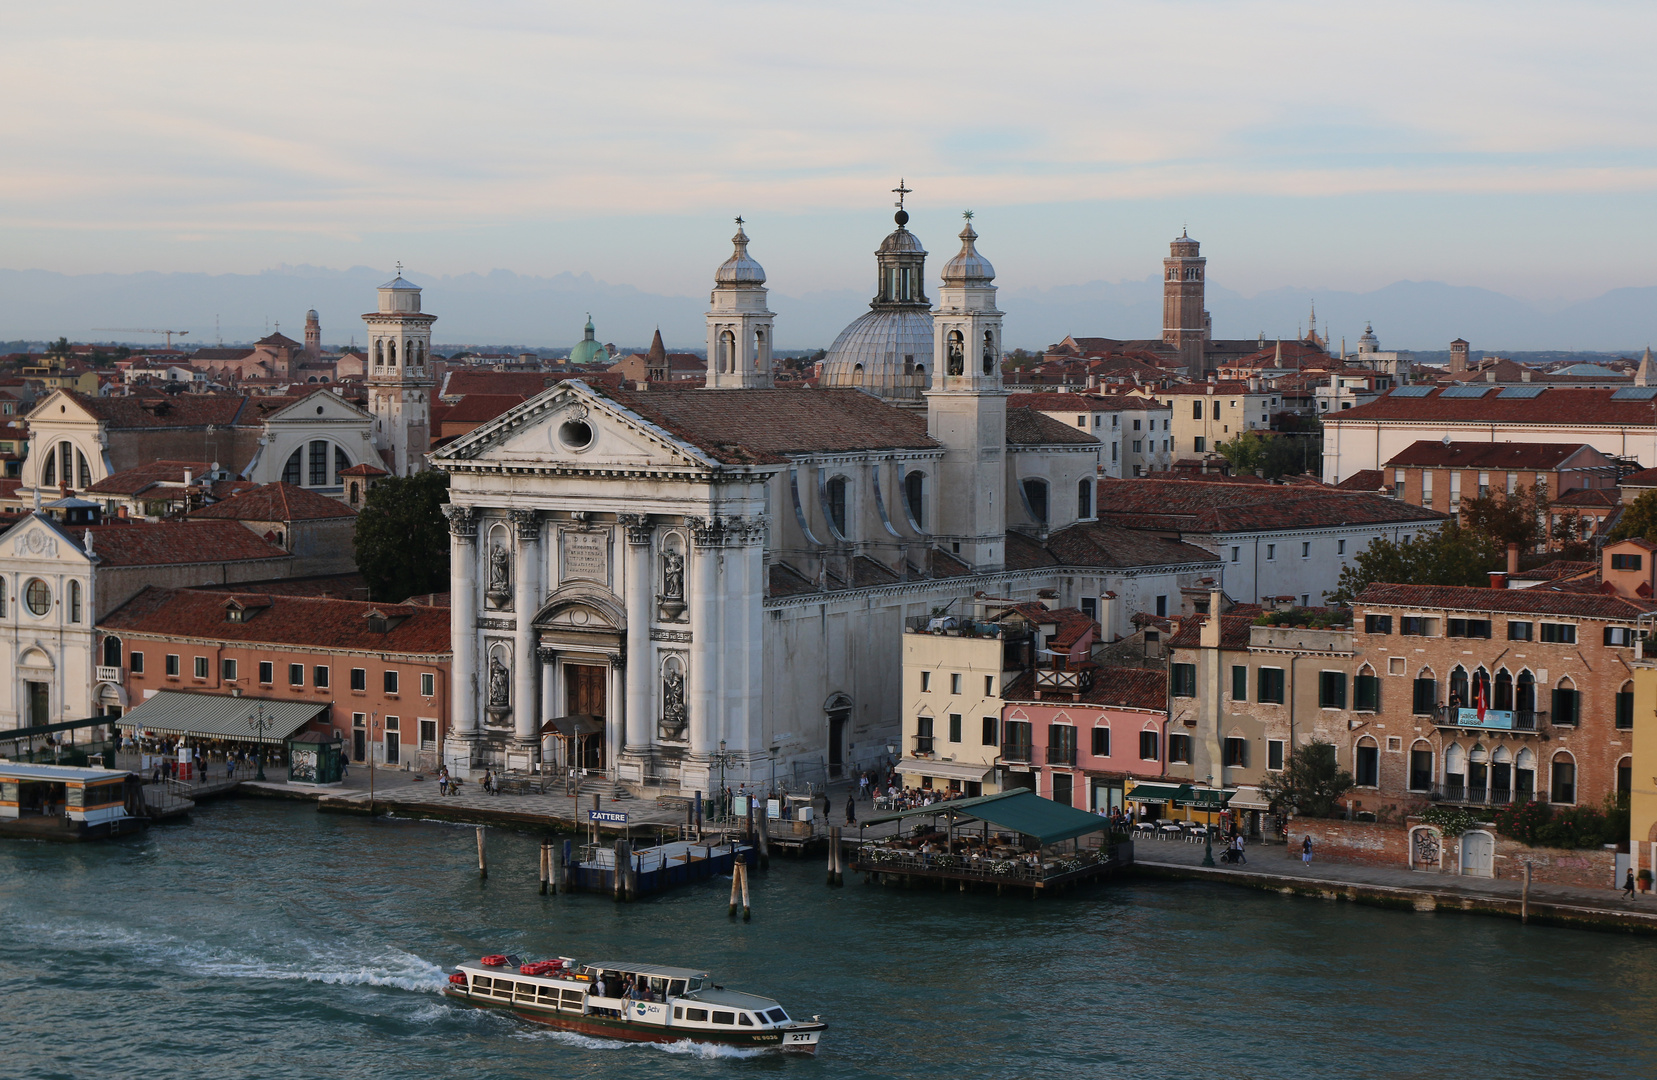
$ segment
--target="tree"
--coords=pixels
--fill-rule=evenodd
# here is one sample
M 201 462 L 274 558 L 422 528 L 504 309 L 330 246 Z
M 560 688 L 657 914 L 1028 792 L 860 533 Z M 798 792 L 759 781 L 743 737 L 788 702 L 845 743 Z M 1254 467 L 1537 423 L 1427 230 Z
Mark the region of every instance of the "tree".
M 1550 535 L 1556 543 L 1560 557 L 1567 560 L 1584 561 L 1591 558 L 1593 524 L 1575 511 L 1568 511 L 1557 516 L 1552 527 Z
M 1259 787 L 1262 796 L 1279 814 L 1292 808 L 1298 815 L 1310 817 L 1333 817 L 1337 803 L 1355 784 L 1350 772 L 1338 768 L 1335 746 L 1315 739 L 1290 753 L 1281 772 L 1269 774 Z
M 1505 552 L 1492 538 L 1449 522 L 1400 543 L 1378 537 L 1348 565 L 1342 569 L 1336 591 L 1324 595 L 1329 603 L 1347 605 L 1371 583 L 1465 586 L 1480 587 L 1488 584 L 1488 572 L 1503 565 Z
M 1657 489 L 1641 495 L 1625 508 L 1615 527 L 1607 535 L 1607 542 L 1633 538 L 1641 538 L 1657 544 Z
M 1488 537 L 1504 551 L 1509 543 L 1517 544 L 1521 550 L 1532 550 L 1546 535 L 1545 524 L 1550 504 L 1544 490 L 1519 486 L 1513 493 L 1493 492 L 1477 497 L 1463 497 L 1461 504 L 1462 524 L 1470 531 Z
M 1216 444 L 1215 450 L 1227 459 L 1234 474 L 1259 474 L 1269 479 L 1308 471 L 1307 448 L 1303 439 L 1286 437 L 1273 433 L 1252 429 L 1241 433 L 1230 441 Z
M 46 351 L 46 356 L 61 358 L 69 356 L 71 350 L 71 346 L 66 337 L 61 336 L 58 340 L 48 344 Z
M 368 586 L 371 600 L 398 603 L 415 594 L 446 591 L 449 586 L 449 529 L 441 507 L 448 502 L 448 478 L 446 473 L 428 471 L 406 478 L 386 478 L 370 489 L 356 523 L 355 554 L 357 565 Z

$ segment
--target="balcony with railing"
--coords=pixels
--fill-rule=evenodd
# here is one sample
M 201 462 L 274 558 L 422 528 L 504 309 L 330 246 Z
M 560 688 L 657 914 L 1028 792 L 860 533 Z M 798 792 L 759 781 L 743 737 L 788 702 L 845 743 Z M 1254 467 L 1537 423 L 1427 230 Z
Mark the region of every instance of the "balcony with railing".
M 1475 708 L 1440 706 L 1432 710 L 1435 726 L 1462 729 L 1526 732 L 1532 733 L 1548 722 L 1548 712 L 1544 710 L 1509 710 L 1485 709 L 1482 719 Z
M 915 756 L 929 756 L 933 753 L 934 735 L 916 735 L 912 737 L 914 745 L 913 750 Z
M 123 678 L 124 670 L 119 666 L 110 666 L 98 665 L 95 670 L 96 681 L 120 684 Z
M 1431 785 L 1427 796 L 1433 801 L 1482 806 L 1505 806 L 1516 802 L 1523 803 L 1536 799 L 1534 789 L 1498 787 L 1476 787 L 1452 782 Z
M 1038 691 L 1055 693 L 1078 694 L 1090 687 L 1092 677 L 1092 670 L 1067 670 L 1055 667 L 1043 667 L 1035 670 L 1035 686 Z
M 1046 747 L 1046 763 L 1050 765 L 1061 765 L 1075 767 L 1077 760 L 1077 747 L 1073 744 L 1059 744 Z
M 1033 743 L 1026 741 L 1004 741 L 1001 752 L 1001 759 L 1006 762 L 1025 764 L 1030 763 L 1033 759 Z

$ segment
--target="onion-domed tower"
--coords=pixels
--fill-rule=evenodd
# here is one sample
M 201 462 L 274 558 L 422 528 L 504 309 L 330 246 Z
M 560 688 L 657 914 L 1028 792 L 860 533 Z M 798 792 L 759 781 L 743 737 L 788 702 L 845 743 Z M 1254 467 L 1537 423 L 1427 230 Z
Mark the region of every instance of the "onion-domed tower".
M 997 308 L 993 266 L 975 250 L 976 234 L 967 211 L 960 252 L 944 266 L 938 308 L 933 312 L 934 352 L 940 365 L 926 394 L 929 434 L 946 448 L 937 488 L 949 496 L 938 500 L 936 538 L 980 573 L 1005 566 L 1006 498 L 1006 393 L 1001 380 L 1002 313 Z
M 889 401 L 919 403 L 933 372 L 933 339 L 930 303 L 924 292 L 925 259 L 927 254 L 919 241 L 906 227 L 909 217 L 902 204 L 910 190 L 900 181 L 895 230 L 877 248 L 877 290 L 869 311 L 844 329 L 829 349 L 823 365 L 822 386 L 859 388 Z
M 716 282 L 710 298 L 710 309 L 706 315 L 708 367 L 705 388 L 713 389 L 772 388 L 772 355 L 773 313 L 768 309 L 764 270 L 747 252 L 749 240 L 742 228 L 743 219 L 738 216 L 733 255 L 716 271 Z

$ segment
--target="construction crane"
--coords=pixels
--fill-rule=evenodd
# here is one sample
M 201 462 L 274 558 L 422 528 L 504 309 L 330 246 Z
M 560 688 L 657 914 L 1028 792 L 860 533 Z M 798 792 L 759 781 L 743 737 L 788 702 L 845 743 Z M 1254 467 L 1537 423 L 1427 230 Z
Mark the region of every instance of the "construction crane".
M 142 328 L 91 328 L 95 331 L 125 333 L 165 335 L 167 339 L 167 348 L 171 350 L 173 336 L 183 337 L 189 334 L 189 330 L 148 329 Z

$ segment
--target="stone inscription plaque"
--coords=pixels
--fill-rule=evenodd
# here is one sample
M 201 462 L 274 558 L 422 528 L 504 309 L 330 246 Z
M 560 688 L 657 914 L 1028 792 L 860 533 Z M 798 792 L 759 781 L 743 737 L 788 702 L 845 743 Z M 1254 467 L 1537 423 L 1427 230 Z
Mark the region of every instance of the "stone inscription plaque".
M 607 583 L 609 575 L 608 555 L 609 539 L 607 532 L 564 532 L 561 538 L 563 553 L 563 570 L 562 577 L 566 579 L 577 578 Z

